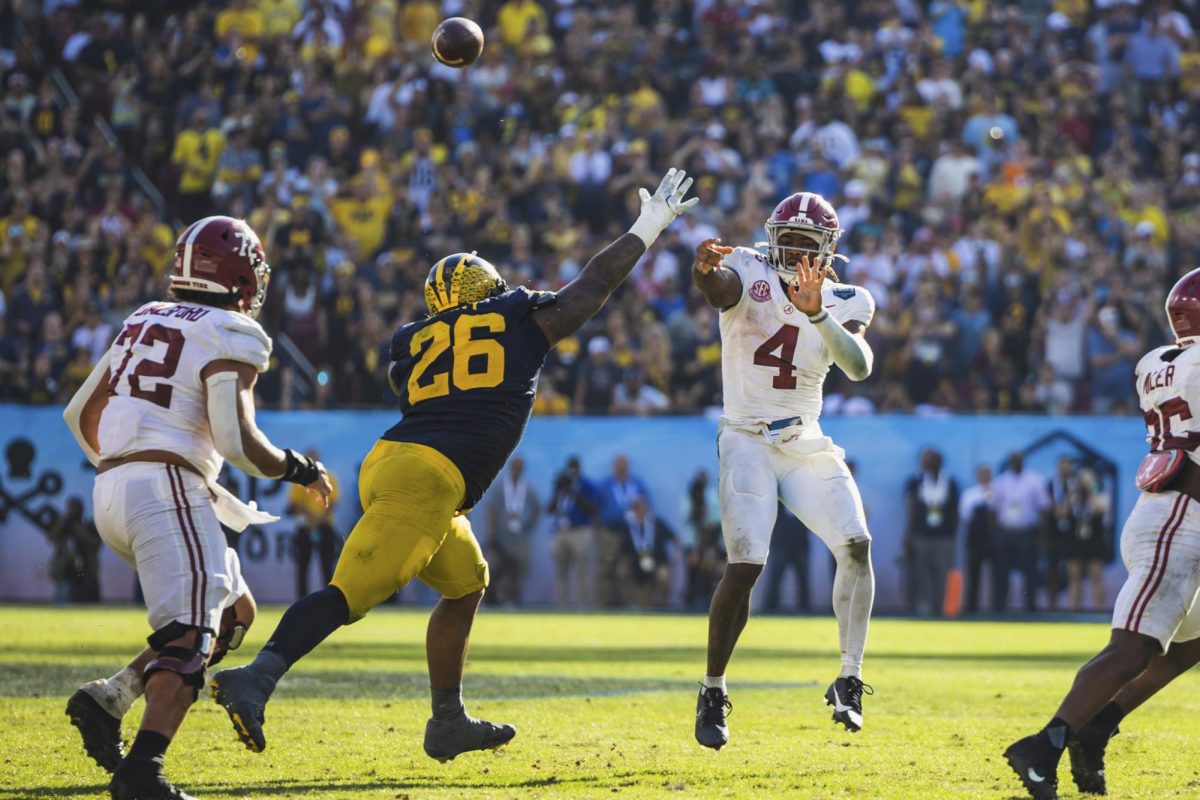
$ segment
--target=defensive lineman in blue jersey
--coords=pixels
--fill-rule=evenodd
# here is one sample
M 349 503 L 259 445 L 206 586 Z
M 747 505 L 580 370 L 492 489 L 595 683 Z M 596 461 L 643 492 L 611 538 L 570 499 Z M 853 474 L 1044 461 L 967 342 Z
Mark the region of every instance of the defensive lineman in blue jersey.
M 212 681 L 212 696 L 226 709 L 242 742 L 254 752 L 265 748 L 264 708 L 280 678 L 292 665 L 342 625 L 353 623 L 416 577 L 443 595 L 428 621 L 427 646 L 433 712 L 426 728 L 424 745 L 427 755 L 444 762 L 466 751 L 499 747 L 516 735 L 515 727 L 473 719 L 466 713 L 460 692 L 470 630 L 488 580 L 488 568 L 464 514 L 481 497 L 519 441 L 533 406 L 538 374 L 550 348 L 577 330 L 596 313 L 662 231 L 698 200 L 683 200 L 692 182 L 682 172 L 671 168 L 654 194 L 641 189 L 641 213 L 629 231 L 589 260 L 577 279 L 555 294 L 509 288 L 493 266 L 473 253 L 447 256 L 432 267 L 424 288 L 430 317 L 399 328 L 393 339 L 389 380 L 400 401 L 404 417 L 379 440 L 360 467 L 359 490 L 364 513 L 347 540 L 330 586 L 298 601 L 286 613 L 265 647 L 249 666 L 219 672 Z

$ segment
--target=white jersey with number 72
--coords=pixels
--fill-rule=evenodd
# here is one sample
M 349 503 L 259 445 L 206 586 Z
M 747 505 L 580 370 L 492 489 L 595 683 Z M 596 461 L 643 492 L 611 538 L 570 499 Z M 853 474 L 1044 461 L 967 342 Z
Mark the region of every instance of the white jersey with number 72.
M 734 424 L 747 425 L 797 416 L 818 419 L 822 408 L 823 384 L 832 362 L 825 344 L 804 313 L 796 310 L 787 296 L 778 274 L 760 251 L 739 246 L 723 259 L 723 266 L 736 271 L 742 282 L 742 293 L 736 304 L 720 312 L 724 417 Z M 826 280 L 822 290 L 823 307 L 841 325 L 855 320 L 869 326 L 876 308 L 872 297 L 865 289 Z
M 215 479 L 224 461 L 213 444 L 201 374 L 206 365 L 218 360 L 232 360 L 247 363 L 261 373 L 268 368 L 272 342 L 260 325 L 244 313 L 204 305 L 154 301 L 141 307 L 126 319 L 120 333 L 107 356 L 110 373 L 109 400 L 101 417 L 98 433 L 101 459 L 115 459 L 138 451 L 159 450 L 176 453 L 186 459 L 206 478 Z

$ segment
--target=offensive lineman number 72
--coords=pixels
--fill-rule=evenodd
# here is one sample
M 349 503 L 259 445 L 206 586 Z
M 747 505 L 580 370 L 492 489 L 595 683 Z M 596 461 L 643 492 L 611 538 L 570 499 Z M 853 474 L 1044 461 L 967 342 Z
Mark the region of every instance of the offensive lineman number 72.
M 152 349 L 159 342 L 166 343 L 167 349 L 162 361 L 155 361 L 145 357 L 140 359 L 128 377 L 130 396 L 149 401 L 164 408 L 169 408 L 174 387 L 168 382 L 159 382 L 151 389 L 144 389 L 141 385 L 141 378 L 169 379 L 177 370 L 182 349 L 185 343 L 185 338 L 181 330 L 159 324 L 147 325 L 143 322 L 126 325 L 116 342 L 118 346 L 129 343 L 119 367 L 113 374 L 109 384 L 109 392 L 114 393 L 131 360 L 135 343 Z

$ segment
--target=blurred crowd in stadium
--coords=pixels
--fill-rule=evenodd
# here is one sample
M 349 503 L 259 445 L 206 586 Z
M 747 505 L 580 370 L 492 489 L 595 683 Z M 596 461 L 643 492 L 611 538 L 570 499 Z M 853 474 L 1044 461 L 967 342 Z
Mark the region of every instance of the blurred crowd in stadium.
M 695 173 L 702 204 L 659 241 L 605 315 L 554 352 L 543 377 L 537 413 L 649 413 L 713 407 L 721 393 L 716 315 L 689 286 L 693 246 L 708 236 L 753 245 L 774 202 L 797 189 L 816 191 L 833 200 L 846 230 L 844 280 L 869 287 L 879 307 L 870 335 L 880 376 L 847 394 L 839 373 L 827 389 L 829 413 L 920 410 L 1080 413 L 1135 412 L 1131 369 L 1142 352 L 1165 337 L 1156 308 L 1176 275 L 1200 262 L 1200 9 L 1194 2 L 1054 0 L 1050 2 L 683 0 L 578 3 L 574 0 L 265 0 L 126 2 L 0 0 L 0 152 L 0 400 L 63 402 L 112 339 L 115 325 L 140 302 L 161 296 L 178 224 L 213 212 L 246 216 L 264 239 L 274 270 L 265 325 L 290 340 L 276 378 L 261 385 L 266 402 L 324 407 L 390 404 L 382 366 L 392 328 L 424 312 L 420 283 L 430 263 L 448 252 L 477 249 L 514 283 L 553 289 L 570 280 L 596 248 L 628 225 L 640 187 L 670 164 Z M 489 34 L 483 59 L 459 72 L 429 57 L 430 32 L 448 14 L 474 17 Z M 162 192 L 161 209 L 136 179 L 140 170 Z M 92 123 L 98 113 L 115 138 Z

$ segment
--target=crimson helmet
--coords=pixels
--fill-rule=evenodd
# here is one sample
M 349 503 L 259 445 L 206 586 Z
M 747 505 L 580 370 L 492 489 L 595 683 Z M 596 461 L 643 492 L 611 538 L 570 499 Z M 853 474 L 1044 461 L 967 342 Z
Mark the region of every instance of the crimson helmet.
M 240 310 L 256 318 L 265 300 L 270 271 L 260 239 L 245 221 L 225 216 L 210 216 L 193 223 L 184 230 L 177 241 L 175 259 L 169 285 L 174 289 L 236 295 Z
M 1165 305 L 1168 322 L 1178 344 L 1190 344 L 1200 336 L 1200 269 L 1194 269 L 1179 279 L 1168 295 Z
M 831 269 L 833 258 L 847 259 L 834 252 L 842 232 L 836 212 L 831 204 L 820 195 L 809 192 L 797 192 L 782 200 L 775 208 L 765 226 L 768 238 L 768 260 L 787 282 L 795 281 L 797 276 L 796 270 L 788 264 L 790 254 L 794 260 L 798 254 L 808 254 L 815 257 L 817 264 Z M 778 240 L 781 233 L 795 231 L 813 241 L 814 247 L 785 247 L 780 245 Z

